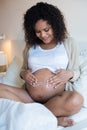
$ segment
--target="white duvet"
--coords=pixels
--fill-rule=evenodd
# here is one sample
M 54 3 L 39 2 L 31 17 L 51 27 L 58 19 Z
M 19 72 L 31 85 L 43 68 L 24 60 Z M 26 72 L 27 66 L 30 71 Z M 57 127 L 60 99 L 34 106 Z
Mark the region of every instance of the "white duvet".
M 25 104 L 23 103 L 13 101 L 6 99 L 0 99 L 0 130 L 56 130 L 57 126 L 57 120 L 55 116 L 46 108 L 42 105 L 38 103 Z
M 42 105 L 38 103 L 34 103 L 26 104 L 6 99 L 0 99 L 0 130 L 58 130 L 67 129 L 59 126 L 57 126 L 57 120 L 55 116 L 45 107 Z M 79 122 L 84 120 L 87 119 L 87 108 L 82 108 L 80 112 L 70 117 L 71 118 L 76 122 L 76 124 Z

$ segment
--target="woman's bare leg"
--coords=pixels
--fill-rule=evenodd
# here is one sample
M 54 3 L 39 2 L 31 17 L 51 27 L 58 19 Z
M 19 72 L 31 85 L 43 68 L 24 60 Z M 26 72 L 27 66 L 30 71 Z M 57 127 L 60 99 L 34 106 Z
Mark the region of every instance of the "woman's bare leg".
M 49 100 L 44 105 L 51 110 L 54 114 L 54 115 L 59 116 L 69 116 L 78 112 L 81 108 L 83 104 L 83 99 L 81 95 L 74 91 L 75 92 L 69 91 L 64 91 L 61 96 L 58 96 L 58 95 L 54 97 Z
M 4 98 L 9 99 L 16 101 L 24 102 L 25 103 L 30 103 L 34 101 L 32 99 L 29 95 L 24 89 L 10 86 L 4 84 L 0 84 L 0 98 Z
M 72 115 L 78 112 L 79 112 L 79 111 L 81 108 L 83 104 L 83 97 L 79 94 L 76 92 L 68 91 L 64 91 L 61 96 L 56 96 L 52 98 L 45 103 L 44 105 L 50 110 L 51 110 L 52 113 L 57 117 L 58 117 L 58 121 L 59 123 L 57 124 L 64 126 L 70 126 L 74 124 L 75 122 L 72 120 L 66 117 Z

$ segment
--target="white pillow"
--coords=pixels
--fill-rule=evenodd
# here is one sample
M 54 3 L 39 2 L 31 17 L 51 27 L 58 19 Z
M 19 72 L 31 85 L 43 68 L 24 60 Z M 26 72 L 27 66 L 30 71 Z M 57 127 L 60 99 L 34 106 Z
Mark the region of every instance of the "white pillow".
M 83 48 L 85 49 L 80 49 L 80 56 L 87 57 L 87 48 Z
M 15 56 L 8 68 L 6 72 L 6 74 L 3 78 L 3 83 L 14 87 L 20 87 L 18 88 L 22 87 L 22 86 L 24 83 L 24 81 L 20 78 L 19 73 L 20 75 L 20 70 L 22 65 L 22 61 L 19 57 Z

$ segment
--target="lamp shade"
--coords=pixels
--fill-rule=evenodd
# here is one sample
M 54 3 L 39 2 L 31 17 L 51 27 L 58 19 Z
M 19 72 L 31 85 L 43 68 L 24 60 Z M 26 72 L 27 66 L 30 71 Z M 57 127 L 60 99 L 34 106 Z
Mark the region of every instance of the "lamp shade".
M 1 52 L 0 50 L 0 72 L 6 71 L 7 67 L 7 57 L 2 50 Z

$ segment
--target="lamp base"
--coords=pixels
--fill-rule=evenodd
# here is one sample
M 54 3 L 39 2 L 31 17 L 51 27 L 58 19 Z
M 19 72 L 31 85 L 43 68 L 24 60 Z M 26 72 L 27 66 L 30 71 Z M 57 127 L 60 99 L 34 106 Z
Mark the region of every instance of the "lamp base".
M 5 65 L 0 65 L 0 74 L 2 72 L 6 72 L 7 68 L 7 66 Z

